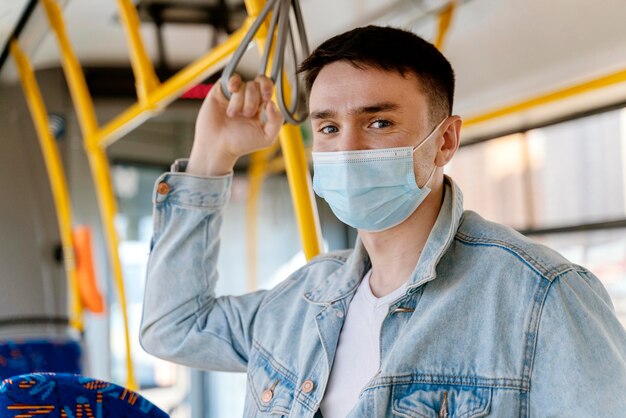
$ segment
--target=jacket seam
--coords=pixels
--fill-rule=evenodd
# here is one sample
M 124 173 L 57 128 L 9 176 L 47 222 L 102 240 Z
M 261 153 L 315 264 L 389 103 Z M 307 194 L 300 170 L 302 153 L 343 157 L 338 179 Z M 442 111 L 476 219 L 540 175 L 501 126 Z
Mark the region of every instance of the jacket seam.
M 235 349 L 233 340 L 220 335 L 213 331 L 205 329 L 200 325 L 200 321 L 202 318 L 198 313 L 202 311 L 203 305 L 201 301 L 204 296 L 206 295 L 198 294 L 195 299 L 197 307 L 195 311 L 195 323 L 200 333 L 211 335 L 230 345 Z M 203 248 L 206 248 L 209 241 L 209 220 L 205 217 L 202 221 L 204 232 L 204 239 Z M 203 279 L 204 285 L 208 288 L 210 288 L 210 283 L 206 260 L 203 260 L 202 265 Z M 212 306 L 208 310 L 207 314 L 211 312 L 217 306 L 217 298 L 214 293 L 209 301 Z M 246 357 L 246 363 L 249 359 L 249 349 L 248 347 L 247 352 L 243 353 Z M 242 354 L 237 353 L 239 357 Z M 203 258 L 206 257 L 206 251 L 205 254 Z
M 427 384 L 431 385 L 483 387 L 503 389 L 523 390 L 527 388 L 527 383 L 522 379 L 498 378 L 490 378 L 466 376 L 454 375 L 428 374 L 423 374 L 417 375 L 411 374 L 403 375 L 385 376 L 377 378 L 375 382 L 364 389 L 394 385 L 415 384 Z
M 233 344 L 232 340 L 230 339 L 228 339 L 220 335 L 213 331 L 200 328 L 199 331 L 200 333 L 205 334 L 209 334 L 215 337 L 232 346 Z M 196 320 L 196 325 L 198 325 L 198 323 Z
M 260 305 L 259 309 L 265 306 L 278 297 L 285 291 L 290 287 L 299 282 L 301 279 L 297 277 L 293 273 L 275 288 L 263 301 Z M 345 259 L 343 259 L 343 264 L 341 259 L 334 256 L 325 256 L 322 258 L 317 258 L 307 263 L 306 268 L 307 269 L 311 266 L 319 263 L 325 261 L 333 261 L 338 262 L 342 265 L 345 264 Z M 309 292 L 313 291 L 317 289 L 317 287 L 309 290 L 304 290 L 303 295 L 306 298 L 305 294 Z
M 478 246 L 489 246 L 502 248 L 515 256 L 539 275 L 551 283 L 554 280 L 560 275 L 569 271 L 576 270 L 576 268 L 573 264 L 561 263 L 549 268 L 526 252 L 525 250 L 509 242 L 501 240 L 480 238 L 472 237 L 461 232 L 457 232 L 455 239 L 467 245 Z
M 259 311 L 274 300 L 281 295 L 288 289 L 298 282 L 298 278 L 292 275 L 288 277 L 288 278 L 284 280 L 272 290 L 268 291 L 263 299 L 259 305 Z
M 259 341 L 253 338 L 253 346 L 257 351 L 259 355 L 263 358 L 273 367 L 275 371 L 279 373 L 289 380 L 295 387 L 297 383 L 297 376 L 290 372 L 287 367 L 284 366 L 270 355 L 268 351 L 261 345 Z
M 204 240 L 202 248 L 207 248 L 210 241 L 210 236 L 209 238 L 210 230 L 210 226 L 207 217 L 203 217 L 202 221 L 204 233 Z M 210 289 L 209 273 L 207 270 L 207 262 L 206 258 L 208 255 L 208 251 L 204 251 L 202 266 L 203 276 L 204 285 Z M 212 296 L 215 298 L 215 295 Z
M 213 213 L 221 211 L 227 202 L 225 199 L 219 198 L 215 198 L 220 200 L 216 202 L 208 202 L 204 204 L 193 204 L 184 202 L 176 198 L 170 197 L 163 201 L 159 202 L 155 202 L 156 207 L 162 207 L 167 205 L 200 212 L 207 211 Z
M 311 411 L 315 413 L 315 410 L 319 408 L 321 400 L 316 398 L 310 394 L 304 393 L 301 388 L 296 388 L 295 393 L 295 400 Z M 312 375 L 316 375 L 321 376 L 322 374 L 320 370 L 324 367 L 320 365 L 322 365 L 325 359 L 325 353 L 321 353 L 324 355 L 317 356 L 317 359 L 310 369 Z M 329 383 L 327 378 L 326 385 Z M 323 398 L 323 392 L 322 395 Z
M 268 411 L 259 411 L 262 413 L 268 413 L 272 414 L 276 412 L 286 413 L 285 414 L 289 413 L 289 411 L 283 407 L 274 405 L 271 409 L 267 405 Z M 263 402 L 259 397 L 256 391 L 252 389 L 250 389 L 250 392 L 253 397 L 257 407 L 260 409 L 259 405 L 263 403 Z M 247 385 L 249 388 L 254 388 L 254 383 L 251 374 L 247 372 Z
M 329 253 L 331 254 L 324 254 L 316 257 L 307 264 L 307 265 L 316 264 L 322 261 L 324 261 L 331 260 L 340 262 L 344 265 L 348 258 L 337 254 Z
M 317 258 L 308 263 L 307 267 L 308 266 L 322 262 L 326 261 L 330 261 L 339 264 L 339 268 L 343 267 L 348 259 L 338 256 L 329 255 Z M 315 283 L 314 287 L 307 289 L 303 292 L 302 297 L 306 300 L 313 303 L 320 304 L 318 303 L 325 304 L 333 303 L 336 300 L 330 301 L 322 301 L 315 299 L 309 297 L 311 293 L 318 291 L 320 288 L 320 283 Z M 333 274 L 336 270 L 335 271 L 329 274 Z
M 523 376 L 529 383 L 526 395 L 522 397 L 520 407 L 520 416 L 530 417 L 530 397 L 531 379 L 535 358 L 538 339 L 538 333 L 546 300 L 549 292 L 557 278 L 551 281 L 546 284 L 542 283 L 536 293 L 534 299 L 533 308 L 533 312 L 529 326 L 526 348 L 524 358 L 525 358 L 523 372 Z

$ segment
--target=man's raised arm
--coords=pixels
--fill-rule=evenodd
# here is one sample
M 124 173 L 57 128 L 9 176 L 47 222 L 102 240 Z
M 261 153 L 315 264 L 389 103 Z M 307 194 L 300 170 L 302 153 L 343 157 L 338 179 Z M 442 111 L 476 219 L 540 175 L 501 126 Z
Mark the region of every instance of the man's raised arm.
M 273 85 L 265 76 L 244 84 L 237 75 L 229 79 L 230 101 L 225 98 L 217 82 L 205 100 L 198 115 L 193 147 L 185 173 L 165 173 L 158 179 L 154 194 L 154 232 L 148 270 L 140 337 L 142 345 L 147 351 L 159 357 L 194 367 L 216 370 L 245 371 L 252 337 L 251 330 L 258 307 L 263 302 L 264 292 L 257 292 L 237 297 L 215 297 L 215 284 L 218 276 L 216 268 L 219 246 L 219 231 L 222 220 L 222 210 L 229 198 L 233 167 L 239 157 L 271 145 L 283 123 L 283 118 L 271 100 Z

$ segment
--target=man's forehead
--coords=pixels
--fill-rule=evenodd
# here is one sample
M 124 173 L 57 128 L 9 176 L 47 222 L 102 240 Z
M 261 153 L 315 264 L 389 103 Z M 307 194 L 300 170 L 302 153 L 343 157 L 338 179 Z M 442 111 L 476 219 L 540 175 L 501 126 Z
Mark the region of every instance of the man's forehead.
M 358 68 L 344 62 L 337 62 L 325 66 L 320 72 L 312 86 L 309 98 L 309 105 L 311 114 L 322 111 L 330 110 L 355 113 L 361 113 L 367 108 L 380 107 L 379 111 L 386 110 L 398 110 L 408 105 L 420 105 L 426 102 L 415 76 L 402 75 L 398 72 L 382 70 L 371 66 Z
M 315 89 L 316 83 L 319 86 L 344 77 L 351 79 L 368 80 L 393 79 L 404 81 L 416 82 L 418 78 L 413 72 L 407 71 L 402 73 L 393 69 L 385 69 L 368 64 L 356 64 L 346 61 L 335 61 L 324 66 L 317 75 L 311 90 Z

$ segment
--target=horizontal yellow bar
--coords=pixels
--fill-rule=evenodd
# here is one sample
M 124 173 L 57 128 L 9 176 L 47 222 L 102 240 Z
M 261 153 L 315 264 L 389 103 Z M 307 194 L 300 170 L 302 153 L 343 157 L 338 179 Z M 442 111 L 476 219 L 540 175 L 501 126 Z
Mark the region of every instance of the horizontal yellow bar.
M 235 32 L 222 44 L 180 71 L 158 87 L 147 98 L 146 102 L 134 104 L 127 110 L 104 126 L 98 134 L 98 142 L 101 146 L 106 147 L 112 144 L 122 136 L 152 116 L 153 110 L 163 108 L 178 97 L 193 84 L 200 81 L 208 76 L 220 62 L 232 54 L 243 38 L 251 22 L 247 19 L 245 24 Z
M 470 117 L 464 120 L 464 125 L 469 126 L 478 124 L 501 117 L 517 113 L 543 105 L 555 102 L 595 90 L 617 84 L 626 82 L 626 69 L 575 85 L 553 92 L 535 97 L 479 115 Z
M 133 130 L 147 120 L 154 116 L 155 113 L 153 105 L 145 102 L 141 103 L 137 102 L 122 113 L 106 124 L 96 134 L 95 142 L 97 149 L 101 147 L 105 148 L 112 144 L 125 135 Z

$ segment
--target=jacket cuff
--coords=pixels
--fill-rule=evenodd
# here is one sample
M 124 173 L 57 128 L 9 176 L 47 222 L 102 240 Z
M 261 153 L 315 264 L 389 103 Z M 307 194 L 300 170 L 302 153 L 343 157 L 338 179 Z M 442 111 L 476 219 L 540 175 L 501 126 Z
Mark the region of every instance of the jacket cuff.
M 203 208 L 220 207 L 225 205 L 229 200 L 232 182 L 233 173 L 222 176 L 210 177 L 203 177 L 182 173 L 170 173 L 169 172 L 161 175 L 156 181 L 153 193 L 153 204 L 158 205 L 166 203 L 183 206 Z

